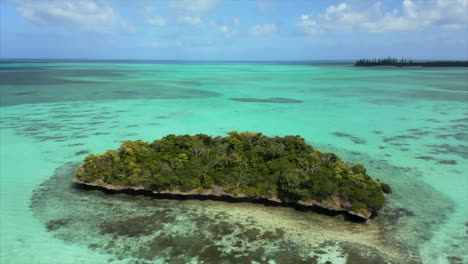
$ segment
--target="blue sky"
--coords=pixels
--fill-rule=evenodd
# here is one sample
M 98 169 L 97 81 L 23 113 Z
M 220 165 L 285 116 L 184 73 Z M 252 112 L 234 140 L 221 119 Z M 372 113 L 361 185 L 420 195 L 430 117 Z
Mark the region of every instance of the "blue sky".
M 243 0 L 0 0 L 0 58 L 65 58 L 88 59 L 161 59 L 196 60 L 333 60 L 388 56 L 409 57 L 416 59 L 468 59 L 468 0 Z

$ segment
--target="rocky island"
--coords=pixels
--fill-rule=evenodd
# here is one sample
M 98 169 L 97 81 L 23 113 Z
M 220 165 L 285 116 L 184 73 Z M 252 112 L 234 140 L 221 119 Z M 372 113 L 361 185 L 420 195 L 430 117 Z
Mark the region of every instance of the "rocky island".
M 384 205 L 384 193 L 390 193 L 391 189 L 388 185 L 372 179 L 367 175 L 364 165 L 343 162 L 336 154 L 322 152 L 307 144 L 301 136 L 268 137 L 260 133 L 231 131 L 226 137 L 212 137 L 204 134 L 190 135 L 170 135 L 150 143 L 142 141 L 125 141 L 118 150 L 109 150 L 103 154 L 89 154 L 78 168 L 74 182 L 80 184 L 109 190 L 124 191 L 132 190 L 136 191 L 143 190 L 158 194 L 170 194 L 254 199 L 306 206 L 314 206 L 334 211 L 344 211 L 366 220 Z

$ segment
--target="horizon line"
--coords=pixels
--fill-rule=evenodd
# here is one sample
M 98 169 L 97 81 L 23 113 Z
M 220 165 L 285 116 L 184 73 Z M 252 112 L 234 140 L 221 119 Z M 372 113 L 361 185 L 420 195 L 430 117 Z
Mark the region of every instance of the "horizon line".
M 112 58 L 28 58 L 6 57 L 0 57 L 0 61 L 5 60 L 53 60 L 86 61 L 184 61 L 217 62 L 315 62 L 322 61 L 337 62 L 354 61 L 362 59 L 375 59 L 388 58 L 389 56 L 385 57 L 362 57 L 355 59 L 305 59 L 301 60 L 297 59 L 261 59 L 257 60 L 247 59 L 144 59 L 118 58 L 120 59 Z M 464 61 L 468 60 L 468 58 L 462 59 L 426 59 L 428 58 L 422 59 L 418 58 L 414 59 L 409 57 L 402 57 L 400 58 L 409 59 L 420 61 L 435 61 L 433 60 L 442 61 Z M 399 59 L 400 57 L 395 57 L 390 56 L 390 57 Z

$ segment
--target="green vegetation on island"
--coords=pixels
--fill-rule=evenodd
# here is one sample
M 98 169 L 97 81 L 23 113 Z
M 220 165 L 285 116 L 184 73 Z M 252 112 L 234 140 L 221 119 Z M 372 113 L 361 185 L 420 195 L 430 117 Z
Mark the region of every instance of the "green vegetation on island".
M 384 192 L 391 192 L 390 186 L 371 179 L 367 174 L 364 165 L 343 162 L 333 153 L 324 153 L 307 144 L 301 136 L 268 137 L 260 133 L 232 131 L 225 137 L 213 137 L 203 134 L 191 135 L 170 135 L 151 143 L 140 141 L 125 141 L 118 150 L 109 150 L 102 155 L 91 154 L 86 157 L 84 163 L 78 167 L 75 182 L 112 189 L 147 189 L 155 192 L 226 195 L 234 197 L 244 197 L 261 198 L 283 202 L 291 202 L 306 205 L 316 205 L 333 210 L 346 211 L 364 218 L 368 217 L 384 205 Z
M 394 66 L 398 67 L 409 66 L 434 67 L 468 67 L 468 61 L 437 61 L 415 62 L 410 59 L 405 59 L 403 58 L 399 60 L 397 58 L 387 57 L 389 58 L 377 59 L 360 59 L 355 62 L 354 66 Z

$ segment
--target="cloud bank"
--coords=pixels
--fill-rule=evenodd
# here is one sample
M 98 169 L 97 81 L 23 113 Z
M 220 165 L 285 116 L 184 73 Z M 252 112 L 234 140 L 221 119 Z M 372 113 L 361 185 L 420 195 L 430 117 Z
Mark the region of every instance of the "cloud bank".
M 257 24 L 250 28 L 250 33 L 255 36 L 267 36 L 275 34 L 277 32 L 277 28 L 275 24 Z
M 380 0 L 364 6 L 357 1 L 350 0 L 339 4 L 329 6 L 324 13 L 318 14 L 305 14 L 301 15 L 297 24 L 305 33 L 314 34 L 332 30 L 358 30 L 372 33 L 393 32 L 419 30 L 434 26 L 449 29 L 455 29 L 466 28 L 468 23 L 468 0 L 402 0 L 400 9 L 386 7 Z
M 36 24 L 71 24 L 77 26 L 80 30 L 88 32 L 110 33 L 118 31 L 132 31 L 132 27 L 114 11 L 114 10 L 107 2 L 95 0 L 79 0 L 73 1 L 51 0 L 13 0 L 17 5 L 17 11 L 20 15 Z

